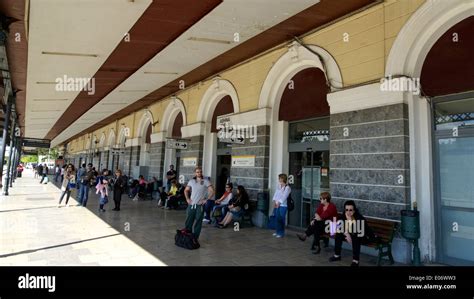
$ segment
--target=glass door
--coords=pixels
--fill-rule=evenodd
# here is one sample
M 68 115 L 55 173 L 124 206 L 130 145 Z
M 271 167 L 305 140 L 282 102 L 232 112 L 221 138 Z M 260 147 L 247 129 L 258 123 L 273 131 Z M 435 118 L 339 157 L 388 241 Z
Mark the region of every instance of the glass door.
M 435 160 L 436 180 L 435 188 L 437 200 L 438 221 L 437 236 L 439 262 L 455 265 L 474 265 L 474 98 L 465 98 L 460 100 L 444 99 L 435 103 Z
M 292 197 L 295 202 L 295 209 L 289 213 L 288 222 L 289 227 L 304 228 L 308 226 L 312 218 L 319 203 L 320 192 L 329 191 L 329 130 L 324 128 L 329 128 L 329 118 L 318 119 L 290 124 L 289 165 L 289 182 L 292 189 Z

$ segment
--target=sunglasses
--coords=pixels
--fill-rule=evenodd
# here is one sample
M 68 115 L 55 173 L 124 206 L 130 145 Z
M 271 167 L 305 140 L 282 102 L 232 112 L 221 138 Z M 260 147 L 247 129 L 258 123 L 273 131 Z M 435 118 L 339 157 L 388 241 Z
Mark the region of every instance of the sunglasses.
M 345 209 L 345 211 L 348 211 L 353 212 L 355 210 L 351 209 Z

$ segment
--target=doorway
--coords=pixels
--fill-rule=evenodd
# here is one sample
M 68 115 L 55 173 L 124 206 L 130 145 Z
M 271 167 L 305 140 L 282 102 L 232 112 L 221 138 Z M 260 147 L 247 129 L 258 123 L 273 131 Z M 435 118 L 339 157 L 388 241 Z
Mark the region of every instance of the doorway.
M 292 197 L 295 203 L 295 209 L 289 213 L 288 223 L 289 227 L 304 228 L 308 226 L 319 203 L 320 192 L 329 191 L 329 117 L 317 119 L 289 124 L 289 182 L 292 189 Z
M 216 199 L 221 197 L 224 193 L 226 184 L 230 178 L 231 162 L 232 148 L 230 143 L 220 142 L 218 138 L 217 143 L 217 148 L 216 171 Z
M 435 98 L 433 102 L 434 112 L 434 159 L 435 181 L 434 188 L 436 198 L 437 214 L 437 236 L 438 260 L 443 263 L 454 265 L 474 265 L 474 257 L 473 253 L 474 245 L 474 171 L 474 93 Z

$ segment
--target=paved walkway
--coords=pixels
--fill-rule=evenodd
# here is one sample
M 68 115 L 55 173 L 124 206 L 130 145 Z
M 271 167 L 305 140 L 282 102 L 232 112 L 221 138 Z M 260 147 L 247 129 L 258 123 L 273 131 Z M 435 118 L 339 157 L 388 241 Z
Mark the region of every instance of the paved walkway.
M 230 228 L 223 230 L 204 224 L 200 240 L 201 246 L 199 250 L 187 250 L 174 246 L 174 233 L 184 225 L 185 211 L 169 211 L 158 208 L 155 201 L 141 201 L 135 202 L 124 195 L 120 212 L 112 211 L 113 203 L 107 204 L 105 213 L 99 214 L 97 196 L 91 192 L 87 208 L 77 207 L 74 198 L 68 202 L 74 206 L 58 208 L 59 189 L 54 184 L 40 185 L 38 179 L 34 179 L 30 171 L 26 171 L 23 177 L 16 180 L 9 196 L 0 196 L 0 266 L 11 265 L 19 266 L 24 265 L 122 265 L 221 266 L 302 266 L 349 265 L 352 259 L 350 251 L 343 251 L 343 258 L 341 262 L 329 263 L 328 259 L 333 253 L 333 247 L 323 248 L 320 255 L 313 255 L 309 249 L 311 244 L 309 240 L 303 243 L 296 238 L 294 232 L 289 232 L 285 238 L 279 239 L 274 238 L 271 231 L 255 227 L 243 228 L 238 232 Z M 375 265 L 375 257 L 361 255 L 361 265 Z

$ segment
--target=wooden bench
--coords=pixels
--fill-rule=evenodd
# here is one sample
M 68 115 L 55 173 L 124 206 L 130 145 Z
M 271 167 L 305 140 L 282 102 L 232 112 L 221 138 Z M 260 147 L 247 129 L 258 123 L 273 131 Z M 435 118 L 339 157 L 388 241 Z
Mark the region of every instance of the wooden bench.
M 376 219 L 376 218 L 365 217 L 368 226 L 370 227 L 378 240 L 367 243 L 363 243 L 362 246 L 370 247 L 376 249 L 378 252 L 377 266 L 380 266 L 382 261 L 383 257 L 388 257 L 391 265 L 394 264 L 394 261 L 391 248 L 393 239 L 396 232 L 398 228 L 398 223 L 393 221 L 387 220 Z M 322 238 L 327 238 L 332 237 L 325 233 L 326 234 L 321 235 Z M 342 216 L 339 212 L 338 219 L 341 219 Z

